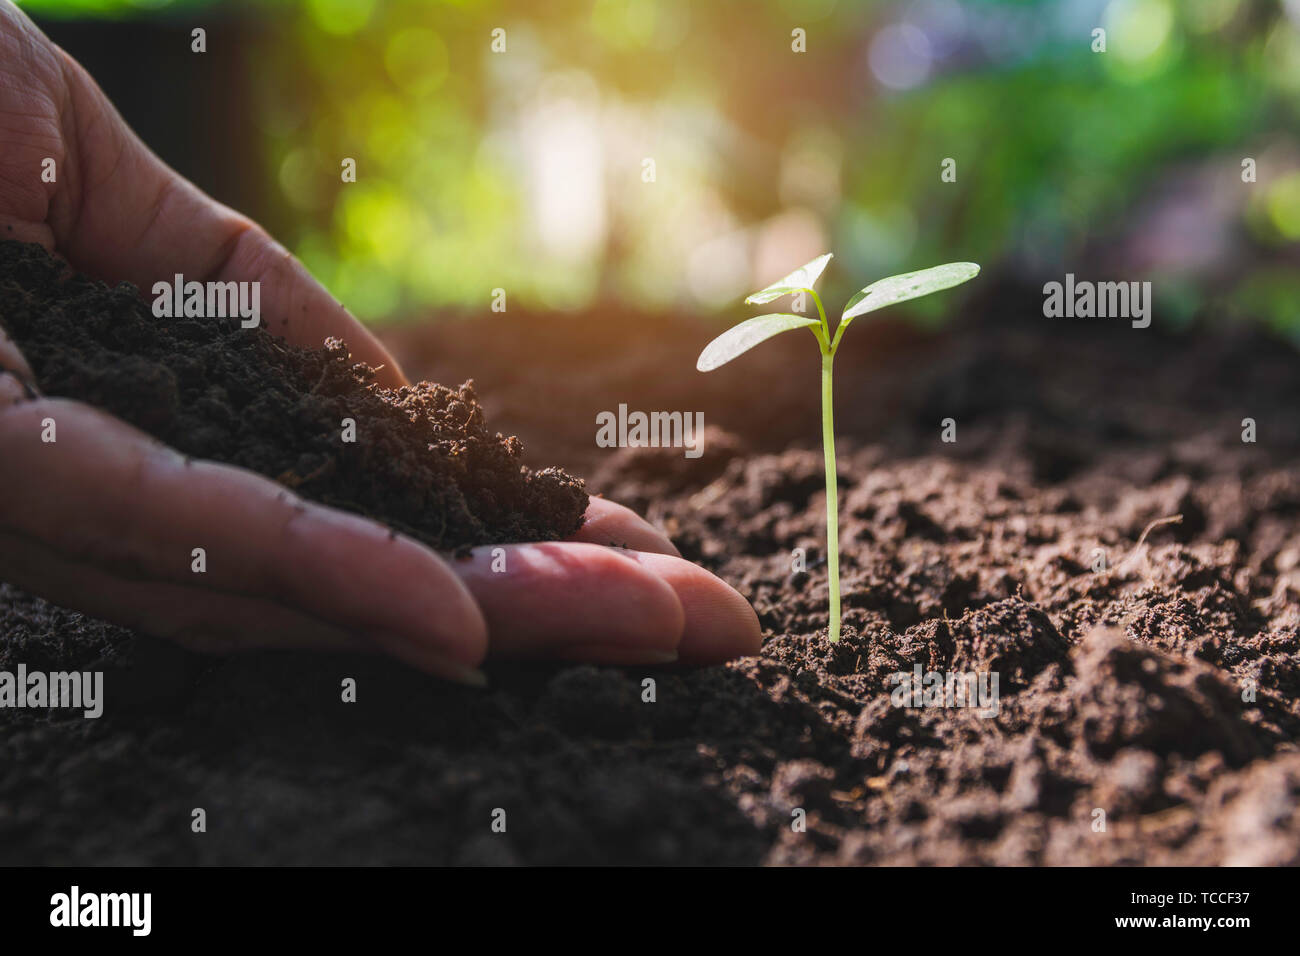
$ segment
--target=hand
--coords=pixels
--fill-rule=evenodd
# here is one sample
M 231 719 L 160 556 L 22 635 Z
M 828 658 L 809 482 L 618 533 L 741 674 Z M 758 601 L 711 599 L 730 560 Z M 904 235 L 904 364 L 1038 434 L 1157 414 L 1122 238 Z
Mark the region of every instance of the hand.
M 665 537 L 625 508 L 594 498 L 575 542 L 509 545 L 504 574 L 491 571 L 491 548 L 477 549 L 467 561 L 448 559 L 372 521 L 305 501 L 268 479 L 228 465 L 190 460 L 125 423 L 82 403 L 39 395 L 30 369 L 12 340 L 0 335 L 0 577 L 55 601 L 208 652 L 258 647 L 380 649 L 428 672 L 469 683 L 481 682 L 478 666 L 486 657 L 552 657 L 614 664 L 709 663 L 756 652 L 761 637 L 755 612 L 730 586 L 680 558 Z M 381 369 L 386 385 L 406 381 L 385 348 L 256 224 L 215 202 L 163 164 L 134 136 L 89 76 L 7 0 L 0 2 L 0 236 L 39 243 L 83 272 L 148 288 L 159 276 L 262 282 L 262 313 L 269 329 L 296 344 L 319 347 L 329 335 L 343 339 L 355 357 Z M 46 156 L 56 160 L 57 183 L 43 183 L 39 171 Z M 46 418 L 57 422 L 57 442 L 40 440 Z M 206 572 L 190 568 L 195 546 L 206 552 Z M 614 540 L 637 550 L 605 547 Z

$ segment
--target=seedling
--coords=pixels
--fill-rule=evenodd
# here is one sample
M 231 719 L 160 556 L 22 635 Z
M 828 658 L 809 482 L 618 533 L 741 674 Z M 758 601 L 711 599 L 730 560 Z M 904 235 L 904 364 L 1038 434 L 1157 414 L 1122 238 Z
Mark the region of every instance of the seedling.
M 747 304 L 765 304 L 788 294 L 807 292 L 816 304 L 819 319 L 785 312 L 766 314 L 743 321 L 710 342 L 697 361 L 698 370 L 706 372 L 718 368 L 762 342 L 782 332 L 808 327 L 818 342 L 822 357 L 821 390 L 827 521 L 827 552 L 829 595 L 829 638 L 832 643 L 839 640 L 841 620 L 839 573 L 837 475 L 833 425 L 832 376 L 833 360 L 847 326 L 858 316 L 961 284 L 978 275 L 979 265 L 966 262 L 950 263 L 914 272 L 888 277 L 865 287 L 848 301 L 832 338 L 822 301 L 813 287 L 833 255 L 825 254 L 745 300 Z

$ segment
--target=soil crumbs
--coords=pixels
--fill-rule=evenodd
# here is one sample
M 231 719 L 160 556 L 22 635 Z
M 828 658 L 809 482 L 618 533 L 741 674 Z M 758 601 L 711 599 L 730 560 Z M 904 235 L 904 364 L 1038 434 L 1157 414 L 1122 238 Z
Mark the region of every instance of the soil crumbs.
M 677 449 L 607 452 L 595 486 L 661 520 L 686 555 L 724 576 L 757 606 L 767 639 L 761 656 L 699 671 L 494 666 L 488 691 L 444 686 L 381 659 L 278 653 L 204 659 L 0 586 L 0 668 L 105 669 L 107 707 L 103 719 L 0 710 L 0 862 L 11 863 L 1226 864 L 1300 863 L 1300 439 L 1294 426 L 1300 362 L 1293 351 L 1263 337 L 1064 339 L 979 324 L 925 342 L 888 432 L 863 426 L 846 402 L 840 459 L 845 637 L 827 643 L 822 476 L 816 448 L 766 448 L 754 396 L 735 392 L 705 455 L 714 470 L 691 470 Z M 998 709 L 895 705 L 896 677 L 921 672 L 998 674 Z M 647 380 L 692 358 L 663 349 L 645 358 Z M 1242 415 L 1257 416 L 1267 440 L 1240 442 Z M 939 421 L 950 414 L 961 424 L 956 446 L 941 444 Z M 1151 385 L 1140 415 L 1119 382 Z M 190 833 L 192 808 L 207 810 L 207 835 Z M 357 703 L 340 702 L 342 678 L 357 680 Z M 493 809 L 508 811 L 508 833 L 491 833 Z M 520 332 L 519 361 L 535 346 Z

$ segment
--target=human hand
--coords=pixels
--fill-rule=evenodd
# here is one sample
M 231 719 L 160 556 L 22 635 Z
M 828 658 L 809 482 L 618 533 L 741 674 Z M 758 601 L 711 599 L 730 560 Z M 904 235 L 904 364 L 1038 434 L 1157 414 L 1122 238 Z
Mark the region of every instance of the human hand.
M 235 467 L 188 459 L 125 423 L 82 403 L 39 395 L 30 369 L 12 340 L 0 335 L 0 577 L 58 602 L 206 652 L 258 647 L 380 649 L 433 674 L 474 683 L 485 657 L 553 657 L 615 664 L 708 663 L 756 652 L 761 637 L 755 612 L 730 586 L 680 558 L 664 536 L 623 507 L 594 498 L 576 541 L 509 545 L 505 573 L 490 572 L 490 549 L 477 549 L 468 560 L 447 559 L 375 522 L 305 501 L 270 480 Z M 87 274 L 148 287 L 177 273 L 203 281 L 260 281 L 267 329 L 293 343 L 315 347 L 335 335 L 392 386 L 406 381 L 384 347 L 256 224 L 214 201 L 167 167 L 137 139 L 88 75 L 9 2 L 0 0 L 0 237 L 37 242 Z M 204 574 L 191 571 L 191 549 L 202 546 L 207 554 Z M 56 160 L 57 182 L 43 182 L 39 172 L 46 157 Z M 42 421 L 57 421 L 57 442 L 42 442 Z M 605 547 L 614 540 L 636 550 Z

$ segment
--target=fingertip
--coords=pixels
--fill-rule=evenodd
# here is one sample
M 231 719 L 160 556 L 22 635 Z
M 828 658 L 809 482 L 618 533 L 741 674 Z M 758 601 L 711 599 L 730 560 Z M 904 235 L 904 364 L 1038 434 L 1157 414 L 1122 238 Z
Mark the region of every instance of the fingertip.
M 680 557 L 679 551 L 668 538 L 666 534 L 628 508 L 610 500 L 593 496 L 584 517 L 584 523 L 572 540 L 623 548 L 639 552 L 661 554 Z
M 454 655 L 443 652 L 440 645 L 412 639 L 410 635 L 383 631 L 372 631 L 366 635 L 376 646 L 412 667 L 448 681 L 470 687 L 481 688 L 487 685 L 486 674 L 475 665 L 481 662 L 482 656 L 470 664 Z
M 681 663 L 698 666 L 719 663 L 759 653 L 762 641 L 761 625 L 753 608 L 740 593 L 725 582 L 696 565 L 679 558 L 660 554 L 637 553 L 632 556 L 647 569 L 654 572 L 673 588 L 684 609 L 685 625 L 678 651 Z
M 498 560 L 493 548 L 475 548 L 468 560 L 451 563 L 478 603 L 487 622 L 493 657 L 574 657 L 568 651 L 577 648 L 601 646 L 660 656 L 676 650 L 685 625 L 685 615 L 675 590 L 659 576 L 621 550 L 574 542 L 544 542 L 505 546 Z

